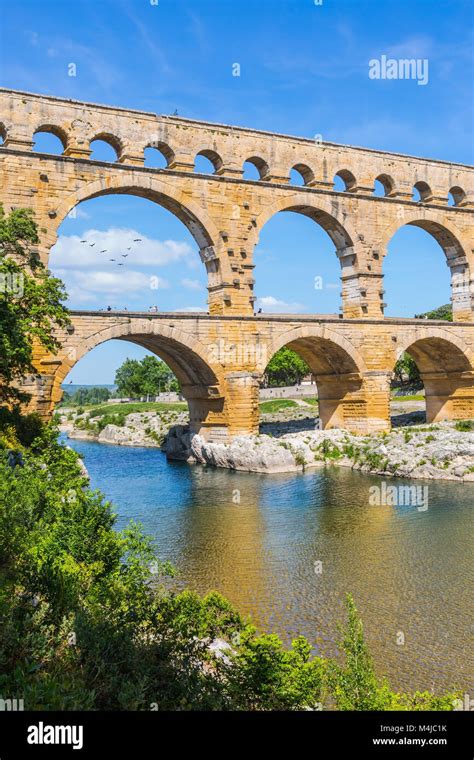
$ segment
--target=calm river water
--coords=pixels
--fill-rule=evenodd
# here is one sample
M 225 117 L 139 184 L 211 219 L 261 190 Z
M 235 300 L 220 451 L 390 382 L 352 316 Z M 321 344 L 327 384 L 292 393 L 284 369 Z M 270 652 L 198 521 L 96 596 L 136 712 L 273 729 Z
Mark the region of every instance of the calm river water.
M 389 485 L 416 484 L 429 486 L 429 508 L 421 512 L 415 507 L 369 506 L 369 486 L 381 484 L 382 479 L 335 467 L 296 475 L 247 474 L 170 462 L 156 449 L 118 447 L 72 440 L 67 442 L 83 456 L 94 488 L 98 488 L 114 503 L 120 529 L 132 519 L 141 522 L 145 531 L 154 538 L 160 558 L 172 561 L 179 571 L 179 583 L 202 592 L 215 589 L 227 596 L 243 614 L 249 614 L 260 628 L 277 633 L 286 641 L 301 633 L 314 643 L 316 652 L 327 655 L 336 653 L 337 623 L 344 619 L 344 595 L 351 591 L 362 616 L 367 637 L 379 674 L 386 674 L 395 688 L 440 690 L 456 687 L 473 694 L 474 678 L 472 659 L 473 519 L 474 485 L 446 482 L 386 480 Z M 315 562 L 322 562 L 322 572 L 316 572 Z

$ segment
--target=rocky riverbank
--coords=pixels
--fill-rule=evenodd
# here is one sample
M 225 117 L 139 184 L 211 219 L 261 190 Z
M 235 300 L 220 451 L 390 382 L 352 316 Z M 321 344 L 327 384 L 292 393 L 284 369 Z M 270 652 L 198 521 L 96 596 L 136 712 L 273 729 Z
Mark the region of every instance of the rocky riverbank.
M 392 433 L 370 436 L 356 436 L 345 431 L 336 429 L 324 431 L 316 430 L 285 434 L 278 437 L 263 435 L 238 437 L 228 444 L 208 443 L 200 436 L 191 434 L 185 426 L 173 428 L 165 439 L 163 447 L 169 458 L 243 471 L 273 473 L 294 472 L 332 464 L 381 475 L 409 478 L 440 479 L 474 482 L 474 432 L 458 430 L 454 423 L 443 422 L 438 424 L 396 429 Z
M 430 425 L 410 425 L 394 428 L 391 433 L 368 436 L 356 436 L 342 430 L 318 431 L 314 406 L 301 405 L 263 415 L 259 435 L 238 437 L 228 444 L 209 443 L 199 436 L 189 434 L 187 411 L 145 411 L 110 417 L 84 414 L 68 420 L 67 416 L 61 417 L 61 426 L 70 438 L 89 440 L 111 445 L 161 447 L 169 458 L 243 471 L 274 473 L 293 472 L 333 464 L 372 473 L 410 478 L 447 479 L 461 481 L 474 481 L 474 430 L 469 430 L 469 425 L 446 422 Z M 424 418 L 416 402 L 395 405 L 393 423 L 412 423 Z
M 115 445 L 149 447 L 159 448 L 170 428 L 176 425 L 187 425 L 189 417 L 187 412 L 171 411 L 156 413 L 155 411 L 133 413 L 126 415 L 123 419 L 123 424 L 118 424 L 107 422 L 107 418 L 82 415 L 82 416 L 71 421 L 63 416 L 60 421 L 60 429 L 67 434 L 68 438 L 74 439 L 94 441 L 105 444 Z

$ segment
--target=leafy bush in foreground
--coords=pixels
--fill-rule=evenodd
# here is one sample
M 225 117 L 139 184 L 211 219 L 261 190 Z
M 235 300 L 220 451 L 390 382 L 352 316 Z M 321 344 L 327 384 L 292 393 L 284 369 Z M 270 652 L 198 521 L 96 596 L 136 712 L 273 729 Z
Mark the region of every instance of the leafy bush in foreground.
M 343 633 L 344 665 L 312 656 L 310 643 L 300 636 L 287 650 L 275 634 L 260 634 L 221 595 L 212 592 L 203 598 L 188 590 L 176 595 L 165 589 L 164 577 L 174 573 L 170 565 L 156 561 L 149 541 L 134 524 L 118 533 L 111 507 L 100 494 L 89 489 L 74 452 L 57 443 L 54 430 L 46 430 L 16 460 L 0 443 L 0 695 L 23 698 L 27 709 L 103 709 L 256 710 L 337 708 L 342 710 L 405 709 L 452 709 L 455 695 L 395 694 L 376 675 L 364 642 L 362 626 L 352 599 L 348 597 L 348 624 Z M 220 647 L 216 656 L 209 646 L 212 641 Z

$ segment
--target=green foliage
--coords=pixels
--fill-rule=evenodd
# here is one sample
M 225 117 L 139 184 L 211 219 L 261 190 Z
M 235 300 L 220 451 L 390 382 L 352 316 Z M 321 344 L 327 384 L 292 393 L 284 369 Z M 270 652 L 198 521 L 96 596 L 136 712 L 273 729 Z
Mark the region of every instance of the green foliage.
M 311 656 L 311 646 L 307 640 L 301 636 L 294 640 L 290 650 L 285 650 L 279 637 L 274 634 L 257 635 L 256 629 L 252 626 L 248 626 L 240 637 L 238 652 L 232 662 L 229 676 L 229 685 L 232 696 L 240 701 L 242 710 L 271 710 L 318 709 L 322 695 L 325 672 L 325 661 Z
M 293 385 L 300 382 L 303 377 L 309 374 L 311 370 L 305 361 L 297 354 L 288 348 L 284 347 L 276 352 L 268 364 L 265 371 L 265 384 L 272 387 Z
M 43 427 L 40 417 L 36 413 L 28 414 L 22 414 L 19 407 L 16 405 L 10 408 L 4 407 L 0 407 L 0 448 L 17 449 L 30 446 L 35 439 L 40 435 Z
M 297 452 L 293 452 L 294 459 L 296 464 L 304 467 L 306 464 L 306 460 L 303 453 L 300 451 L 295 451 Z
M 115 380 L 118 396 L 137 397 L 155 395 L 165 391 L 171 391 L 180 392 L 179 383 L 170 368 L 162 361 L 153 356 L 146 356 L 141 360 L 126 359 L 116 372 Z
M 271 399 L 273 400 L 263 401 L 259 406 L 261 413 L 268 414 L 275 413 L 288 408 L 296 408 L 297 404 L 293 400 L 287 399 Z
M 119 427 L 123 427 L 126 422 L 126 416 L 123 412 L 118 414 L 111 414 L 100 416 L 97 421 L 97 426 L 100 432 L 108 425 L 114 425 Z
M 372 659 L 365 642 L 363 626 L 354 601 L 351 595 L 347 595 L 346 602 L 347 622 L 345 626 L 339 626 L 340 636 L 339 645 L 344 654 L 344 663 L 329 662 L 327 681 L 338 710 L 374 711 L 379 710 L 439 710 L 450 711 L 454 709 L 455 699 L 460 696 L 455 693 L 438 696 L 429 692 L 416 692 L 412 694 L 401 694 L 392 692 L 386 679 L 379 679 L 376 675 Z
M 345 656 L 344 666 L 334 662 L 329 666 L 329 680 L 338 710 L 375 710 L 384 709 L 386 702 L 386 687 L 384 682 L 379 682 L 376 676 L 372 660 L 365 643 L 362 621 L 360 620 L 352 595 L 347 595 L 346 606 L 348 619 L 346 627 L 339 626 L 340 636 L 339 644 Z
M 458 431 L 465 432 L 474 431 L 474 420 L 460 420 L 455 423 L 455 429 Z
M 35 372 L 32 362 L 34 342 L 53 352 L 57 351 L 59 344 L 53 333 L 54 327 L 64 327 L 70 322 L 63 304 L 67 294 L 60 280 L 52 277 L 40 260 L 35 248 L 39 242 L 37 228 L 32 210 L 15 209 L 7 216 L 0 204 L 0 401 L 9 404 L 27 400 L 28 396 L 18 390 L 16 386 L 27 374 Z
M 408 382 L 408 384 L 417 384 L 421 383 L 421 379 L 418 368 L 415 362 L 409 354 L 405 353 L 396 363 L 394 369 L 394 373 L 396 382 L 401 385 Z
M 152 402 L 125 402 L 121 403 L 107 404 L 102 406 L 92 407 L 88 409 L 88 413 L 93 417 L 99 417 L 104 415 L 117 414 L 125 416 L 132 413 L 145 412 L 155 412 L 159 413 L 174 412 L 180 412 L 186 410 L 187 406 L 186 403 L 176 402 L 178 403 Z M 82 409 L 82 413 L 85 411 Z
M 80 387 L 72 394 L 65 391 L 60 405 L 67 406 L 78 406 L 100 404 L 108 401 L 112 397 L 112 393 L 107 387 L 91 387 L 93 388 Z
M 324 459 L 335 460 L 341 458 L 343 454 L 342 453 L 338 446 L 328 439 L 324 439 L 321 443 L 317 448 L 319 452 Z
M 425 400 L 425 396 L 420 394 L 410 394 L 408 395 L 396 395 L 392 396 L 392 400 L 395 401 L 399 402 L 414 401 L 423 401 Z
M 424 313 L 415 315 L 415 318 L 421 318 L 437 320 L 453 321 L 452 312 L 452 304 L 446 304 Z

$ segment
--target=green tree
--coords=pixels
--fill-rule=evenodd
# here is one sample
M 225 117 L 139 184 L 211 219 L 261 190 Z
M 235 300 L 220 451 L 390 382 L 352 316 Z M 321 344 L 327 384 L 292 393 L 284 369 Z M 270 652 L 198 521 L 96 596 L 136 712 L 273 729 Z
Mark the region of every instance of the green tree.
M 284 386 L 293 385 L 301 381 L 302 378 L 311 372 L 310 368 L 307 364 L 298 354 L 286 347 L 283 348 L 276 352 L 266 367 L 265 373 L 266 385 L 271 386 Z
M 345 663 L 341 665 L 332 661 L 329 670 L 329 681 L 331 690 L 339 710 L 374 710 L 387 709 L 388 695 L 388 689 L 384 681 L 379 681 L 376 675 L 372 660 L 365 641 L 362 623 L 352 596 L 348 595 L 346 599 L 346 607 L 348 619 L 346 626 L 339 626 L 341 637 L 338 643 L 345 656 Z
M 423 318 L 437 320 L 453 321 L 452 312 L 452 304 L 446 304 L 432 310 L 415 316 L 415 318 Z
M 108 388 L 99 386 L 90 388 L 84 387 L 79 387 L 72 395 L 65 390 L 61 403 L 63 405 L 70 405 L 79 406 L 96 404 L 100 404 L 106 402 L 111 398 L 112 394 Z
M 149 395 L 155 395 L 166 390 L 173 391 L 179 391 L 179 384 L 172 371 L 164 362 L 153 356 L 146 356 L 141 360 L 126 359 L 116 372 L 115 382 L 119 396 L 135 397 Z
M 9 404 L 27 400 L 27 395 L 16 387 L 26 375 L 35 372 L 32 362 L 34 342 L 38 343 L 49 351 L 56 352 L 60 345 L 54 334 L 54 327 L 63 327 L 69 324 L 68 314 L 63 304 L 66 297 L 64 286 L 60 280 L 52 277 L 40 260 L 35 248 L 39 242 L 38 232 L 32 210 L 15 209 L 7 216 L 0 204 L 0 401 Z
M 394 369 L 394 374 L 396 383 L 402 385 L 406 383 L 408 378 L 408 385 L 422 384 L 421 377 L 416 363 L 412 357 L 407 353 L 405 352 L 402 356 L 396 363 Z

